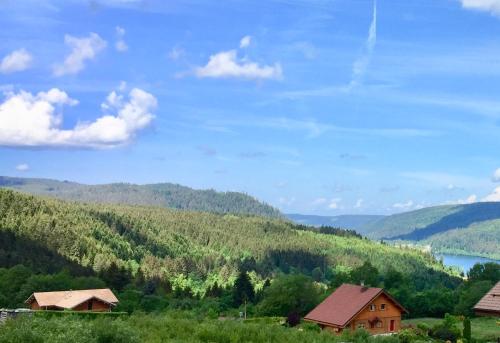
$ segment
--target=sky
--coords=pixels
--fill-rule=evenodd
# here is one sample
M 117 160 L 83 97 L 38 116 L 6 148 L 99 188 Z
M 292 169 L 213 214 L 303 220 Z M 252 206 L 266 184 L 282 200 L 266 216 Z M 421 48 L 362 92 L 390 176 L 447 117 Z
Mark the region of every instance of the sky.
M 500 0 L 332 0 L 216 1 L 200 0 L 166 1 L 144 0 L 44 1 L 0 0 L 0 175 L 49 178 L 93 184 L 116 182 L 144 183 L 172 182 L 196 188 L 245 192 L 288 213 L 332 215 L 347 214 L 390 214 L 436 205 L 500 200 Z

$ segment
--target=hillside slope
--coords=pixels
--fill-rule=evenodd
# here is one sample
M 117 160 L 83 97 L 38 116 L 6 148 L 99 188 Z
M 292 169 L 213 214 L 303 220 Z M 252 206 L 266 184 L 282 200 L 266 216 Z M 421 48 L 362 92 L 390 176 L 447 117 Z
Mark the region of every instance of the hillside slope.
M 64 262 L 97 271 L 107 270 L 112 262 L 136 272 L 139 267 L 147 277 L 156 277 L 167 280 L 175 287 L 191 289 L 200 293 L 216 281 L 220 285 L 230 284 L 243 264 L 247 270 L 253 270 L 256 283 L 282 272 L 298 271 L 310 275 L 314 268 L 329 273 L 361 265 L 365 261 L 369 261 L 383 273 L 390 267 L 412 276 L 416 284 L 421 286 L 430 282 L 438 282 L 447 277 L 442 266 L 430 255 L 411 249 L 402 249 L 360 238 L 320 234 L 296 229 L 302 228 L 286 221 L 254 216 L 242 216 L 183 211 L 153 207 L 77 203 L 38 197 L 0 189 L 0 235 L 11 238 L 0 245 L 0 267 L 9 267 L 20 263 L 37 266 L 40 271 L 51 266 L 51 261 Z M 49 261 L 42 264 L 37 261 Z
M 328 216 L 314 215 L 292 214 L 284 214 L 287 218 L 299 224 L 317 226 L 329 226 L 355 230 L 362 234 L 366 233 L 363 230 L 366 226 L 374 222 L 383 218 L 383 215 L 348 215 Z
M 178 209 L 222 213 L 249 214 L 260 215 L 270 217 L 281 217 L 280 211 L 245 194 L 236 192 L 217 192 L 213 190 L 197 190 L 175 184 L 167 183 L 140 185 L 121 183 L 97 185 L 86 185 L 73 182 L 44 179 L 0 177 L 0 187 L 12 189 L 32 194 L 55 197 L 60 199 L 85 202 L 106 203 L 153 206 L 165 207 Z
M 500 202 L 482 202 L 473 204 L 441 206 L 431 207 L 409 212 L 392 215 L 364 225 L 362 229 L 370 238 L 375 239 L 408 241 L 431 245 L 434 251 L 441 252 L 451 252 L 495 258 L 500 258 L 500 227 L 499 223 L 500 217 Z

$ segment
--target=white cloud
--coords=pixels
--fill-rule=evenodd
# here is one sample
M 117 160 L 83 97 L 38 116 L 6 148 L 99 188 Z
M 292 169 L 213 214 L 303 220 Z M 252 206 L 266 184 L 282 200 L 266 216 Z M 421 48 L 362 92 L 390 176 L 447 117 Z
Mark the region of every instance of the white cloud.
M 19 171 L 24 172 L 29 170 L 29 165 L 25 163 L 21 163 L 23 164 L 20 164 L 16 166 L 16 170 Z
M 341 200 L 341 198 L 335 198 L 331 199 L 329 204 L 328 207 L 330 209 L 339 209 Z
M 500 15 L 500 0 L 461 0 L 462 6 L 462 8 L 488 12 L 495 15 Z
M 468 197 L 464 199 L 461 199 L 450 201 L 445 202 L 445 204 L 450 205 L 457 205 L 466 204 L 470 204 L 474 203 L 478 201 L 477 195 L 473 194 Z
M 357 200 L 355 206 L 353 207 L 357 208 L 361 208 L 363 205 L 364 201 L 365 200 L 361 198 Z
M 409 208 L 413 207 L 414 203 L 412 200 L 410 200 L 405 203 L 397 203 L 393 204 L 393 208 L 404 210 L 411 209 Z
M 54 88 L 47 92 L 41 92 L 35 95 L 24 91 L 8 94 L 4 102 L 0 104 L 0 145 L 4 146 L 25 147 L 43 146 L 52 147 L 79 147 L 102 148 L 119 146 L 130 142 L 139 131 L 147 127 L 155 117 L 152 113 L 157 106 L 157 101 L 154 96 L 140 89 L 135 88 L 131 90 L 127 98 L 113 91 L 108 96 L 105 102 L 101 107 L 106 113 L 92 122 L 79 122 L 73 129 L 62 129 L 63 120 L 62 109 L 63 105 L 74 106 L 79 103 L 59 89 Z
M 115 49 L 119 52 L 125 52 L 128 50 L 128 46 L 124 40 L 125 30 L 125 29 L 119 26 L 116 26 L 115 30 L 118 38 L 115 44 Z
M 30 53 L 24 49 L 20 49 L 14 51 L 7 55 L 3 58 L 0 64 L 0 73 L 4 73 L 4 74 L 22 71 L 28 69 L 31 65 L 33 59 Z
M 208 63 L 204 66 L 195 68 L 194 72 L 197 77 L 202 78 L 230 78 L 253 79 L 282 79 L 282 69 L 280 63 L 276 63 L 273 65 L 261 65 L 246 58 L 238 59 L 236 50 L 231 50 L 227 51 L 223 51 L 210 56 Z M 240 47 L 246 47 L 250 42 L 250 36 L 244 37 L 240 43 Z M 248 41 L 249 42 L 244 38 L 248 37 Z
M 251 43 L 251 36 L 247 35 L 243 37 L 240 41 L 240 48 L 243 48 L 241 49 L 248 47 Z
M 495 182 L 500 182 L 500 168 L 499 168 L 497 169 L 496 169 L 492 177 L 492 181 Z
M 465 203 L 469 203 L 467 204 L 473 203 L 477 201 L 477 196 L 474 194 L 470 195 L 465 201 Z
M 125 81 L 121 81 L 118 87 L 118 90 L 122 92 L 126 90 L 127 87 L 127 83 Z
M 498 187 L 496 187 L 493 192 L 482 199 L 483 202 L 500 202 L 500 186 Z
M 370 62 L 373 51 L 374 50 L 377 38 L 377 13 L 376 2 L 374 2 L 373 15 L 371 23 L 369 28 L 368 35 L 365 45 L 365 50 L 364 54 L 355 61 L 353 65 L 351 80 L 347 88 L 348 90 L 353 88 L 360 84 L 368 66 Z
M 54 76 L 62 76 L 68 74 L 76 74 L 84 69 L 86 60 L 93 60 L 99 52 L 100 52 L 107 46 L 107 42 L 95 33 L 90 33 L 89 37 L 84 37 L 80 38 L 69 35 L 65 35 L 65 44 L 69 46 L 72 49 L 69 55 L 68 54 L 62 64 L 56 64 L 53 69 Z
M 262 66 L 254 62 L 243 60 L 238 60 L 236 50 L 231 50 L 229 51 L 221 52 L 211 56 L 208 63 L 203 67 L 196 68 L 195 73 L 197 77 L 204 78 L 208 77 L 215 78 L 232 78 L 255 79 L 282 79 L 282 70 L 281 66 L 278 62 L 273 66 L 266 65 Z

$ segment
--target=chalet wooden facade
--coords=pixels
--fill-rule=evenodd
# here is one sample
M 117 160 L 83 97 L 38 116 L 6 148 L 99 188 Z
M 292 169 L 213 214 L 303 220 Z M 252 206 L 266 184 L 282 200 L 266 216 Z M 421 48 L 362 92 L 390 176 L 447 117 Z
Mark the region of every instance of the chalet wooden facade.
M 66 291 L 46 292 L 34 292 L 26 301 L 32 310 L 62 310 L 85 311 L 101 312 L 110 311 L 119 301 L 110 289 L 91 289 L 87 290 Z
M 401 316 L 408 311 L 402 306 L 384 290 L 380 288 L 371 288 L 357 285 L 343 284 L 313 310 L 304 317 L 306 321 L 317 323 L 323 329 L 338 334 L 347 329 L 354 330 L 362 328 L 373 334 L 381 334 L 397 332 L 401 329 Z
M 479 302 L 474 306 L 473 310 L 477 316 L 493 316 L 500 317 L 500 281 L 482 298 L 481 298 Z

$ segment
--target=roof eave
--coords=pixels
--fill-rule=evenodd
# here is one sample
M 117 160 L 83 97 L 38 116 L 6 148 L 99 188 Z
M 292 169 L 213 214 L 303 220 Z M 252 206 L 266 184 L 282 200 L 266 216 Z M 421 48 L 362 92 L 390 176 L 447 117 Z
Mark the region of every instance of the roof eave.
M 312 322 L 325 325 L 328 326 L 339 328 L 345 328 L 348 323 L 347 323 L 343 325 L 336 324 L 328 322 L 326 322 L 318 320 L 305 317 L 304 320 L 310 322 Z

